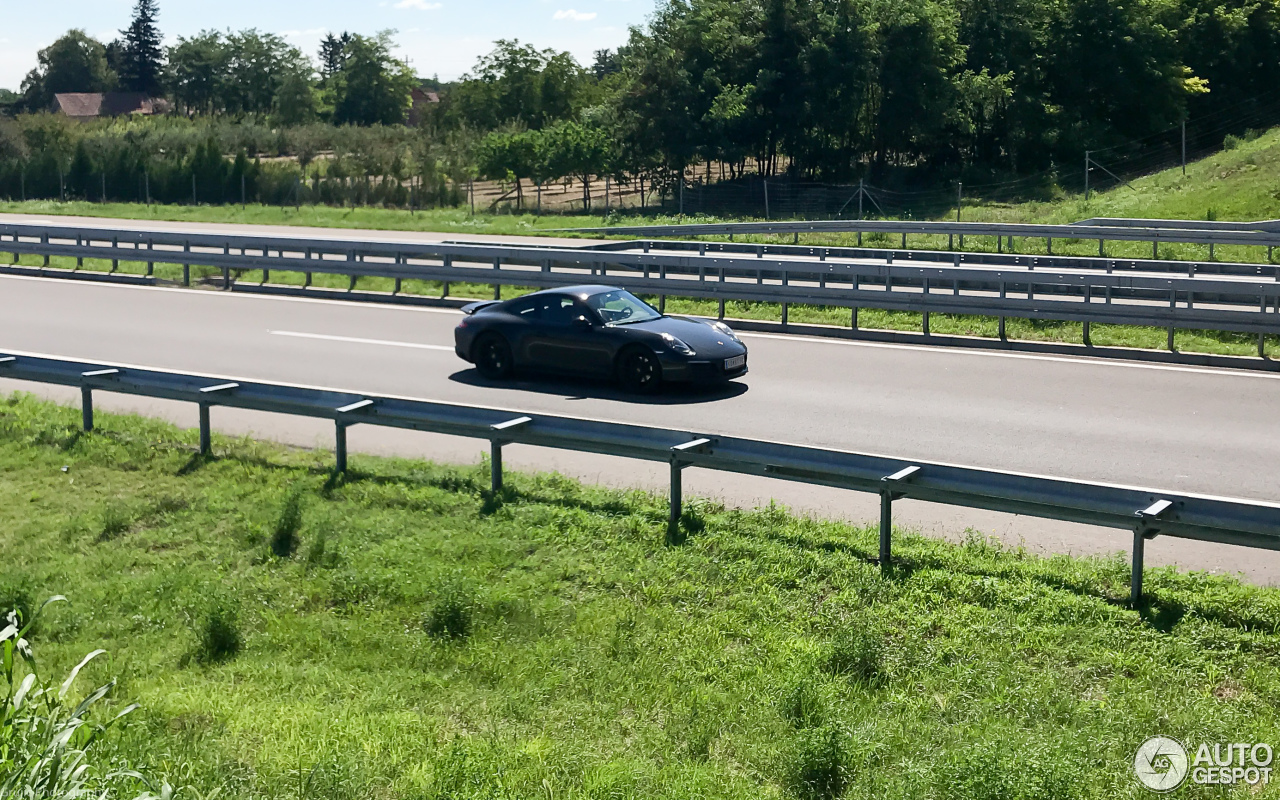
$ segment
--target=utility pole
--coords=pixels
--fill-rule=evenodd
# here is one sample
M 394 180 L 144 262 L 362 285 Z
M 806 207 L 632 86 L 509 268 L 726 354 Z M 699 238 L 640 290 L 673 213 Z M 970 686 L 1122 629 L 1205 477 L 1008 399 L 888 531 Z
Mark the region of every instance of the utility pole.
M 863 210 L 864 179 L 860 179 L 859 183 L 858 198 L 858 219 L 860 220 L 864 219 Z
M 105 203 L 106 201 L 106 190 L 105 173 L 105 169 L 101 176 L 101 187 L 102 189 L 100 202 Z
M 1186 120 L 1184 116 L 1181 122 L 1181 157 L 1182 175 L 1186 176 Z
M 957 186 L 957 210 L 956 221 L 960 223 L 961 219 L 962 200 L 963 196 L 962 192 L 963 183 L 958 181 Z
M 473 217 L 475 213 L 474 183 L 473 179 L 469 179 L 468 188 L 468 194 L 470 202 L 470 213 Z
M 1090 195 L 1089 178 L 1089 174 L 1091 166 L 1091 151 L 1085 150 L 1084 186 L 1086 203 L 1089 199 Z
M 768 182 L 767 179 L 762 181 L 763 185 L 765 215 L 767 221 L 770 217 L 768 187 Z
M 684 174 L 683 167 L 678 178 L 679 182 L 679 207 L 678 205 L 679 216 L 683 216 L 684 212 Z
M 242 210 L 246 209 L 246 177 L 242 172 L 241 177 L 241 187 Z

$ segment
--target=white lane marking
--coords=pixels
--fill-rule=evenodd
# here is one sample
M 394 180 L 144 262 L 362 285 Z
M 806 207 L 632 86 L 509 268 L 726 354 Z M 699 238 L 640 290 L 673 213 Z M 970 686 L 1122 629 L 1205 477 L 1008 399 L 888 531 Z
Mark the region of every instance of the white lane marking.
M 287 331 L 269 330 L 268 334 L 280 336 L 352 343 L 442 351 L 453 352 L 455 348 L 450 346 L 446 346 L 387 340 L 373 339 Z
M 747 332 L 738 330 L 737 335 L 741 338 L 775 339 L 785 341 L 801 341 L 820 344 L 917 351 L 938 354 L 961 355 L 1068 363 L 1097 366 L 1204 374 L 1250 378 L 1280 380 L 1280 373 L 1242 370 L 1223 367 L 1219 368 L 1186 366 L 1169 364 L 1152 364 L 1100 357 L 1092 358 L 995 351 L 978 348 L 974 349 L 877 342 L 856 341 L 832 338 Z
M 371 394 L 376 398 L 438 404 L 451 407 L 505 412 L 515 415 L 535 415 L 553 419 L 568 419 L 604 423 L 651 430 L 665 430 L 656 426 L 606 418 L 567 416 L 553 413 L 517 411 L 497 406 L 442 401 L 402 395 L 372 393 L 361 390 L 251 379 L 221 374 L 158 368 L 119 362 L 92 360 L 45 353 L 3 349 L 0 354 L 80 362 L 89 366 L 169 372 L 231 382 L 256 383 L 289 388 L 297 388 L 364 396 Z M 908 460 L 919 464 L 979 470 L 1001 474 L 1131 490 L 1154 494 L 1164 494 L 1201 499 L 1246 503 L 1280 510 L 1280 502 L 1162 489 L 1033 473 L 1000 470 L 993 468 L 907 458 L 896 456 L 775 440 L 760 440 L 772 443 L 901 461 Z M 7 378 L 0 367 L 0 379 Z
M 150 286 L 92 281 L 75 281 L 64 278 L 0 274 L 0 280 L 44 282 L 68 286 L 179 293 L 204 297 L 232 298 L 263 301 L 280 301 L 337 305 L 357 308 L 451 314 L 461 314 L 460 309 L 418 305 L 378 304 L 362 301 L 332 298 L 211 291 L 203 291 L 180 287 Z

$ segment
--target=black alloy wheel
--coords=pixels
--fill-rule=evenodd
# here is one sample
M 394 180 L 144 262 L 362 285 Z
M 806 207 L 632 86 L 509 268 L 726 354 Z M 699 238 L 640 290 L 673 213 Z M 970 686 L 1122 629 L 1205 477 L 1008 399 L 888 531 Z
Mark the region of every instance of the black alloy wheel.
M 660 364 L 656 356 L 652 352 L 638 348 L 624 352 L 619 361 L 618 378 L 624 389 L 635 394 L 650 394 L 657 391 L 661 384 L 662 377 Z
M 479 373 L 487 379 L 501 379 L 510 376 L 513 370 L 513 360 L 510 347 L 502 336 L 495 334 L 485 334 L 474 346 L 474 362 Z

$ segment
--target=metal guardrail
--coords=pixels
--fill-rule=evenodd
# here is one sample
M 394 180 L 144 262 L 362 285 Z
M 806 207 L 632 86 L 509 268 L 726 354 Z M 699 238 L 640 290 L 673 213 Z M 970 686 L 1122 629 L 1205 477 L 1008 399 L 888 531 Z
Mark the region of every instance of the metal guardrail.
M 1001 248 L 998 252 L 915 249 L 887 246 L 845 246 L 662 239 L 614 240 L 581 248 L 603 252 L 697 252 L 701 254 L 743 254 L 757 257 L 868 260 L 890 263 L 909 262 L 966 267 L 985 266 L 1003 266 L 1024 269 L 1084 271 L 1089 272 L 1139 272 L 1185 276 L 1238 276 L 1280 281 L 1280 265 L 1244 262 L 1157 259 L 1109 256 L 1104 252 L 1097 256 L 1025 254 L 1006 252 Z
M 1266 220 L 1247 222 L 1150 219 L 1152 218 L 1091 218 L 1071 224 L 1079 226 L 1126 227 L 1139 228 L 1154 228 L 1213 231 L 1247 231 L 1280 232 L 1280 220 Z
M 892 502 L 903 498 L 1133 530 L 1131 598 L 1135 605 L 1141 601 L 1145 541 L 1159 535 L 1280 551 L 1280 504 L 1054 478 L 696 432 L 348 392 L 77 361 L 0 353 L 0 378 L 77 387 L 81 390 L 83 430 L 94 429 L 93 391 L 103 391 L 189 402 L 198 405 L 200 453 L 211 453 L 210 408 L 222 406 L 333 420 L 336 429 L 336 471 L 347 471 L 347 428 L 361 423 L 488 440 L 491 448 L 491 490 L 502 490 L 502 447 L 523 444 L 668 463 L 670 468 L 669 538 L 679 539 L 682 510 L 682 470 L 693 467 L 877 493 L 881 499 L 879 564 L 886 572 L 891 568 Z
M 925 335 L 932 312 L 998 317 L 1003 339 L 1006 317 L 1082 322 L 1087 345 L 1091 323 L 1166 327 L 1171 351 L 1175 329 L 1217 330 L 1257 335 L 1259 356 L 1264 353 L 1264 335 L 1280 333 L 1280 266 L 1270 276 L 1101 273 L 1095 269 L 1042 269 L 1034 259 L 1021 266 L 960 265 L 958 252 L 951 264 L 896 264 L 891 250 L 883 263 L 864 259 L 833 260 L 823 251 L 816 258 L 766 257 L 760 245 L 754 258 L 741 254 L 611 251 L 560 247 L 307 238 L 232 234 L 140 231 L 128 229 L 0 224 L 0 252 L 43 255 L 46 266 L 51 257 L 87 258 L 147 262 L 149 274 L 156 262 L 182 264 L 184 283 L 190 283 L 191 264 L 222 270 L 224 287 L 230 287 L 232 271 L 262 270 L 265 283 L 272 270 L 304 273 L 324 273 L 349 275 L 352 289 L 360 277 L 392 278 L 398 292 L 403 279 L 438 281 L 445 285 L 460 282 L 494 285 L 530 286 L 544 288 L 590 282 L 611 282 L 639 293 L 658 296 L 661 308 L 667 295 L 716 300 L 723 319 L 726 300 L 780 304 L 784 326 L 792 303 L 851 308 L 851 325 L 856 328 L 859 307 L 921 312 Z
M 1245 230 L 1212 230 L 1120 225 L 1048 224 L 870 220 L 829 220 L 825 221 L 799 221 L 683 224 L 562 229 L 561 233 L 650 237 L 725 235 L 772 235 L 822 233 L 882 233 L 891 234 L 969 237 L 983 236 L 1046 239 L 1051 253 L 1053 239 L 1113 241 L 1136 241 L 1173 244 L 1232 245 L 1271 247 L 1280 245 L 1280 232 Z

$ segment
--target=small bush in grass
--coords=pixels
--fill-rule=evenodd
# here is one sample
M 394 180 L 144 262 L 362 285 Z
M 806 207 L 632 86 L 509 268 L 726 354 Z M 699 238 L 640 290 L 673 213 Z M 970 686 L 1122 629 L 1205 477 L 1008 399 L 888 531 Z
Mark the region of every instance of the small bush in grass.
M 199 620 L 196 660 L 204 664 L 218 663 L 232 658 L 240 651 L 242 644 L 238 610 L 233 603 L 220 599 L 209 604 Z
M 301 484 L 297 484 L 289 492 L 275 526 L 271 540 L 271 550 L 278 558 L 291 558 L 297 549 L 299 541 L 298 536 L 302 523 L 304 488 Z
M 461 587 L 452 585 L 442 591 L 428 614 L 424 624 L 425 631 L 435 638 L 451 640 L 460 640 L 470 635 L 473 627 L 474 601 L 470 593 Z
M 859 623 L 847 626 L 838 632 L 831 643 L 825 666 L 827 672 L 833 675 L 848 677 L 872 686 L 880 685 L 885 680 L 884 657 L 884 635 L 872 626 Z
M 846 734 L 838 728 L 831 725 L 804 732 L 801 736 L 790 766 L 790 788 L 792 793 L 802 800 L 830 800 L 841 796 L 849 782 L 849 760 L 845 745 Z
M 132 527 L 134 520 L 128 508 L 122 503 L 118 501 L 113 501 L 106 504 L 100 513 L 99 541 L 109 541 L 123 535 Z

